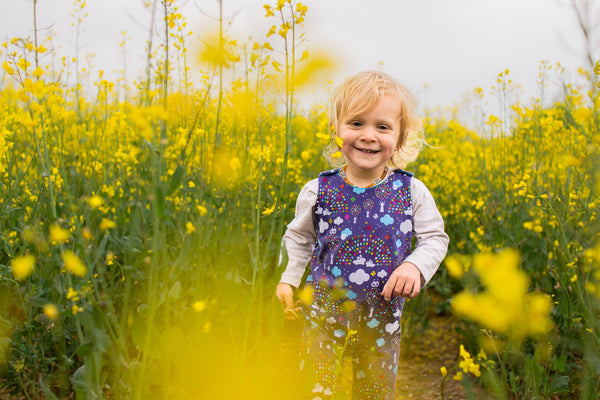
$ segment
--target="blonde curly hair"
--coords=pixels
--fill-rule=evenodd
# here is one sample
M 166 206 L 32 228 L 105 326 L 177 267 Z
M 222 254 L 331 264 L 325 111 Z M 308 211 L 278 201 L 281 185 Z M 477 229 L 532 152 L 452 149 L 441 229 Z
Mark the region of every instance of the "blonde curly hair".
M 329 107 L 329 121 L 331 142 L 324 151 L 325 158 L 335 167 L 341 167 L 347 162 L 335 140 L 340 122 L 344 119 L 348 119 L 373 109 L 383 96 L 391 96 L 397 98 L 401 103 L 400 118 L 400 134 L 396 149 L 388 163 L 390 167 L 403 168 L 416 159 L 425 142 L 422 127 L 421 121 L 415 112 L 415 101 L 410 91 L 387 74 L 377 71 L 365 71 L 355 75 L 348 79 L 334 90 L 331 97 Z

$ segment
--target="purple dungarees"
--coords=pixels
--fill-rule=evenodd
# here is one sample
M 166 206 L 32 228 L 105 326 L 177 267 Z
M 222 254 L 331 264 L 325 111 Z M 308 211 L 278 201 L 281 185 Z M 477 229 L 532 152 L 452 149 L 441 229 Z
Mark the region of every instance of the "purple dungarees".
M 382 182 L 372 188 L 356 188 L 346 183 L 337 169 L 319 174 L 319 186 L 315 211 L 315 228 L 317 236 L 313 249 L 310 274 L 305 285 L 312 289 L 312 303 L 303 305 L 306 322 L 303 337 L 305 350 L 300 367 L 308 373 L 313 384 L 309 398 L 316 399 L 330 398 L 338 391 L 343 355 L 350 352 L 353 358 L 353 399 L 392 399 L 395 384 L 400 340 L 400 319 L 405 298 L 395 298 L 387 302 L 380 293 L 392 272 L 410 254 L 413 228 L 411 194 L 411 174 L 397 169 Z

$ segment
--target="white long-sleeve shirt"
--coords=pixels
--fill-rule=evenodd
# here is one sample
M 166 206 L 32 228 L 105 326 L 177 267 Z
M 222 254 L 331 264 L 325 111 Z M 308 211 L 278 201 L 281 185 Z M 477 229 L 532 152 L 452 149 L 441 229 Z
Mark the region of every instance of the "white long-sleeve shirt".
M 440 265 L 446 254 L 449 241 L 449 236 L 445 233 L 443 219 L 437 208 L 434 200 L 431 194 L 424 184 L 412 176 L 411 181 L 411 189 L 413 213 L 413 234 L 416 238 L 416 246 L 410 255 L 404 260 L 413 264 L 420 270 L 422 277 L 422 286 L 428 283 Z M 313 219 L 313 210 L 316 203 L 318 191 L 318 178 L 308 182 L 302 189 L 298 196 L 295 211 L 295 219 L 288 225 L 282 241 L 286 251 L 288 260 L 286 268 L 281 277 L 280 283 L 286 283 L 297 288 L 300 284 L 307 265 L 311 257 L 316 234 Z M 386 178 L 394 172 L 390 170 Z

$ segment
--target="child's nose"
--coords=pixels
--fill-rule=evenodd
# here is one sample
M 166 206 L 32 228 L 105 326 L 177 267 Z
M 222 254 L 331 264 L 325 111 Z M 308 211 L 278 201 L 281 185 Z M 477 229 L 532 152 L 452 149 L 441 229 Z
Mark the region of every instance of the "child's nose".
M 361 137 L 362 140 L 372 142 L 370 141 L 375 141 L 376 136 L 375 133 L 376 133 L 374 128 L 372 127 L 367 126 L 363 131 L 363 133 Z

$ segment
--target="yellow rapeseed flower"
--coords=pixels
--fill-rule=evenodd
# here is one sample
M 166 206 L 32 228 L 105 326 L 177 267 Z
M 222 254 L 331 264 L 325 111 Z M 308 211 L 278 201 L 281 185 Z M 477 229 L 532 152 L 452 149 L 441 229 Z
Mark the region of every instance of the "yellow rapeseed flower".
M 527 293 L 529 285 L 526 274 L 518 268 L 520 260 L 518 252 L 513 249 L 508 249 L 498 253 L 485 253 L 477 254 L 473 259 L 473 264 L 488 292 L 475 293 L 468 291 L 464 291 L 455 296 L 452 302 L 452 308 L 457 315 L 462 316 L 475 322 L 486 328 L 498 333 L 506 334 L 517 342 L 528 336 L 535 336 L 548 332 L 552 327 L 550 316 L 552 305 L 547 295 L 539 293 Z
M 94 237 L 93 236 L 90 229 L 86 227 L 85 226 L 82 230 L 82 237 L 86 240 L 90 240 Z
M 191 222 L 187 222 L 186 225 L 186 231 L 188 235 L 194 232 L 195 231 L 195 227 L 194 226 Z
M 43 313 L 51 320 L 56 320 L 57 317 L 59 313 L 56 305 L 50 303 L 46 304 L 42 307 L 42 309 Z
M 11 266 L 12 272 L 16 280 L 22 281 L 31 275 L 34 269 L 35 261 L 35 257 L 32 255 L 24 255 L 14 258 L 11 262 Z
M 93 210 L 103 205 L 104 201 L 100 196 L 96 195 L 92 196 L 87 199 L 87 202 Z
M 87 268 L 76 254 L 69 250 L 66 250 L 62 255 L 63 262 L 66 270 L 71 273 L 79 277 L 84 277 L 87 273 Z
M 266 208 L 262 213 L 262 215 L 268 215 L 272 214 L 275 209 L 276 205 L 276 203 L 275 203 L 270 207 Z
M 105 218 L 104 217 L 100 223 L 99 228 L 104 231 L 105 230 L 107 230 L 116 227 L 116 223 L 113 221 Z
M 239 158 L 234 156 L 231 159 L 229 162 L 229 166 L 232 171 L 236 171 L 241 168 L 241 162 Z
M 541 293 L 532 293 L 528 295 L 526 303 L 527 311 L 526 309 L 527 314 L 525 326 L 528 333 L 532 335 L 536 335 L 543 334 L 549 331 L 553 328 L 553 324 L 549 316 L 552 310 L 552 300 L 548 295 Z
M 462 265 L 458 260 L 456 256 L 452 255 L 449 255 L 445 260 L 445 264 L 448 272 L 453 278 L 460 279 L 464 276 L 464 269 Z
M 197 205 L 196 208 L 200 216 L 203 216 L 207 214 L 207 209 L 206 207 L 201 205 Z
M 463 371 L 465 373 L 469 373 L 477 377 L 481 377 L 480 365 L 474 362 L 469 352 L 465 351 L 464 345 L 460 344 L 460 357 L 463 359 L 459 362 L 459 366 Z
M 193 309 L 197 312 L 202 312 L 206 307 L 206 302 L 204 301 L 197 301 L 192 305 Z
M 588 108 L 582 107 L 580 108 L 579 108 L 573 112 L 573 116 L 575 119 L 577 123 L 582 124 L 589 122 L 593 115 L 593 111 Z
M 51 244 L 58 245 L 56 244 L 61 244 L 65 242 L 69 239 L 71 235 L 69 231 L 55 224 L 51 224 L 49 229 L 50 239 Z
M 106 263 L 109 266 L 114 264 L 114 260 L 116 259 L 116 256 L 112 251 L 108 250 L 105 257 Z
M 337 151 L 332 154 L 331 153 L 331 158 L 332 158 L 336 159 L 341 158 L 342 154 L 340 151 Z
M 43 75 L 44 71 L 42 68 L 37 67 L 33 72 L 32 75 L 37 78 L 39 78 Z
M 305 286 L 305 287 L 298 291 L 298 297 L 303 303 L 308 305 L 312 304 L 313 300 L 313 290 L 311 286 Z
M 311 153 L 310 152 L 305 150 L 301 152 L 301 158 L 304 162 L 308 162 L 311 157 Z
M 10 75 L 13 75 L 15 72 L 13 68 L 8 62 L 4 61 L 3 64 L 3 68 L 6 73 Z
M 71 287 L 69 287 L 67 291 L 66 298 L 68 300 L 74 299 L 72 300 L 75 301 L 79 300 L 78 296 L 78 292 L 76 291 Z

